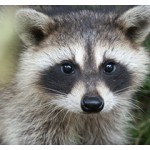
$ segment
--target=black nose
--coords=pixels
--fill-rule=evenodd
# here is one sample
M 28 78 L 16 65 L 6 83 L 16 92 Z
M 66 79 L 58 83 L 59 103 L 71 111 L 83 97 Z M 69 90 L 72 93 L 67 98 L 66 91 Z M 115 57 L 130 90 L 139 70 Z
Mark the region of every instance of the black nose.
M 104 102 L 102 98 L 100 97 L 93 97 L 85 96 L 81 101 L 81 107 L 83 111 L 91 113 L 94 112 L 98 112 L 102 110 L 104 106 Z

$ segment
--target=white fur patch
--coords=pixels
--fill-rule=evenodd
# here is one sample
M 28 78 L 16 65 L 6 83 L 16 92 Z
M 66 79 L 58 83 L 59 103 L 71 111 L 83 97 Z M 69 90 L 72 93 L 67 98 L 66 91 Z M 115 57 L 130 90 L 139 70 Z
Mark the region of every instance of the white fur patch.
M 109 112 L 110 111 L 116 106 L 117 102 L 113 94 L 109 89 L 104 83 L 105 82 L 100 82 L 96 85 L 98 86 L 96 87 L 99 94 L 103 99 L 104 101 L 104 107 L 101 112 Z
M 82 70 L 84 67 L 84 61 L 85 63 L 84 59 L 85 61 L 85 55 L 86 55 L 84 47 L 81 47 L 78 43 L 75 47 L 74 45 L 75 54 L 75 58 L 76 64 L 77 62 Z
M 52 103 L 56 104 L 58 107 L 67 109 L 68 110 L 72 112 L 78 113 L 82 112 L 81 107 L 81 100 L 84 95 L 86 91 L 85 86 L 82 82 L 78 82 L 74 87 L 71 92 L 70 94 L 69 94 L 65 97 L 63 97 L 59 99 L 59 98 L 55 100 L 52 100 Z

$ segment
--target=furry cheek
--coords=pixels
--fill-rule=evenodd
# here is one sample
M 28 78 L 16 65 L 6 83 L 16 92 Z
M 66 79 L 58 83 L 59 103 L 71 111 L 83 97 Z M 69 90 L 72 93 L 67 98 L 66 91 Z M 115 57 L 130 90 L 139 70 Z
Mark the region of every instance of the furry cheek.
M 58 108 L 62 108 L 67 110 L 68 111 L 75 113 L 80 113 L 82 112 L 81 108 L 80 104 L 81 106 L 81 100 L 86 91 L 85 85 L 81 82 L 77 82 L 74 87 L 68 95 L 66 96 L 61 97 L 54 100 L 52 100 L 52 104 L 53 102 L 56 106 L 57 105 Z
M 103 113 L 107 113 L 111 111 L 112 109 L 113 111 L 113 109 L 117 104 L 117 102 L 115 96 L 110 90 L 103 82 L 99 82 L 96 87 L 99 94 L 103 99 L 104 101 L 104 107 L 102 111 L 100 112 Z

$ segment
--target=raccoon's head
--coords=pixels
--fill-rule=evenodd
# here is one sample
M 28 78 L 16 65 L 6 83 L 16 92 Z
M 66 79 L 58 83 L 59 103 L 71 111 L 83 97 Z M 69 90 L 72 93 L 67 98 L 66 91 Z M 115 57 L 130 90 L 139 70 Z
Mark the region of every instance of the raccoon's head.
M 43 13 L 30 9 L 22 9 L 17 12 L 16 17 L 16 27 L 18 35 L 26 46 L 27 47 L 21 58 L 21 63 L 20 70 L 17 77 L 20 87 L 27 95 L 31 94 L 42 95 L 43 97 L 42 101 L 47 101 L 55 105 L 59 108 L 63 108 L 69 111 L 77 113 L 87 112 L 90 113 L 96 112 L 107 113 L 115 109 L 120 107 L 121 109 L 130 105 L 130 99 L 135 90 L 140 86 L 144 79 L 147 72 L 147 65 L 149 60 L 148 55 L 144 50 L 141 45 L 147 36 L 150 30 L 150 6 L 137 6 L 120 15 L 113 13 L 109 13 L 107 14 L 85 10 L 68 14 L 56 16 L 46 15 Z

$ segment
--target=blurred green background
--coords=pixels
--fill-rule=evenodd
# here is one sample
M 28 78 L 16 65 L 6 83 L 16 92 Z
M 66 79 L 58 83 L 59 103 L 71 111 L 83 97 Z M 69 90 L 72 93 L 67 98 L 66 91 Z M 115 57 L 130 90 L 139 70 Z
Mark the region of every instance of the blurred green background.
M 19 39 L 14 35 L 14 30 L 12 25 L 14 20 L 13 15 L 15 11 L 16 10 L 10 8 L 8 12 L 5 15 L 0 13 L 0 30 L 1 28 L 0 35 L 0 86 L 3 86 L 10 82 L 13 76 L 18 64 L 17 65 L 18 56 L 20 48 L 18 44 Z M 135 99 L 137 99 L 137 104 L 141 109 L 134 110 L 135 118 L 132 123 L 135 126 L 130 129 L 131 137 L 132 144 L 150 144 L 150 74 L 149 74 L 146 81 L 144 85 L 134 98 Z M 145 42 L 144 45 L 150 52 L 150 35 Z M 118 9 L 127 9 L 125 8 L 129 6 L 114 6 Z M 88 6 L 86 7 L 97 8 L 97 6 Z M 72 6 L 75 7 L 84 7 L 82 6 Z
M 138 99 L 137 104 L 140 108 L 140 109 L 135 110 L 134 114 L 135 116 L 135 120 L 133 121 L 134 127 L 130 130 L 132 137 L 132 143 L 135 144 L 149 145 L 150 143 L 150 73 L 147 77 L 147 80 L 146 80 L 144 85 L 139 92 L 138 91 L 134 98 L 134 99 Z M 150 35 L 146 40 L 144 44 L 144 45 L 150 53 Z

